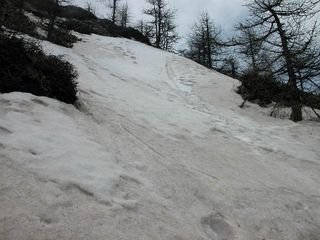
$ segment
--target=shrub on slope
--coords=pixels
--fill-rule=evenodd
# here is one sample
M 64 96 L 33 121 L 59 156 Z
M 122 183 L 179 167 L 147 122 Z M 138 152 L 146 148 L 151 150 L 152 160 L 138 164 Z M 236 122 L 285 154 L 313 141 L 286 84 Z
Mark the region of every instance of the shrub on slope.
M 90 34 L 92 33 L 105 36 L 118 37 L 122 37 L 135 40 L 146 44 L 151 45 L 149 38 L 145 36 L 138 30 L 130 27 L 123 27 L 115 25 L 112 21 L 105 19 L 99 19 L 92 13 L 80 7 L 69 5 L 66 6 L 62 5 L 55 6 L 55 0 L 1 0 L 0 5 L 0 25 L 4 25 L 6 28 L 20 32 L 39 38 L 43 38 L 43 36 L 37 36 L 36 28 L 42 28 L 46 33 L 49 29 L 49 20 L 54 16 L 56 17 L 53 31 L 48 34 L 48 38 L 47 40 L 59 45 L 66 47 L 72 47 L 74 43 L 80 40 L 75 36 L 70 33 L 70 29 L 85 34 Z M 40 24 L 36 24 L 29 20 L 24 14 L 23 10 L 32 13 L 37 16 L 42 20 Z
M 129 27 L 124 28 L 120 26 L 113 24 L 110 20 L 104 19 L 96 19 L 84 20 L 72 19 L 68 19 L 65 21 L 60 23 L 59 26 L 67 30 L 73 30 L 80 33 L 85 34 L 91 34 L 91 33 L 100 35 L 104 36 L 119 37 L 123 37 L 129 39 L 133 39 L 140 42 L 144 43 L 151 46 L 150 40 L 139 31 L 133 28 Z
M 264 73 L 264 74 L 252 71 L 248 71 L 242 75 L 240 79 L 241 83 L 236 92 L 241 95 L 245 101 L 254 102 L 258 104 L 262 107 L 265 107 L 269 104 L 273 102 L 277 103 L 281 106 L 291 107 L 294 103 L 290 97 L 291 93 L 286 84 L 276 80 L 271 74 Z M 297 93 L 299 96 L 301 103 L 305 106 L 310 107 L 314 109 L 320 109 L 320 97 L 319 93 L 315 92 L 304 92 L 300 90 Z
M 52 0 L 40 1 L 36 1 L 8 0 L 4 0 L 0 4 L 0 26 L 3 26 L 10 30 L 16 31 L 17 32 L 24 33 L 39 39 L 45 39 L 43 35 L 38 34 L 37 28 L 41 28 L 46 31 L 48 30 L 48 23 L 50 16 L 50 1 L 52 6 Z M 54 27 L 50 39 L 46 39 L 48 40 L 56 44 L 66 47 L 71 48 L 75 42 L 79 41 L 80 39 L 73 35 L 67 30 Z M 32 21 L 25 15 L 23 7 L 27 10 L 37 14 L 42 19 L 41 23 L 36 23 Z M 37 8 L 30 4 L 34 2 L 36 4 Z M 68 8 L 63 11 L 67 12 Z M 84 9 L 83 12 L 87 12 Z
M 15 0 L 16 1 L 10 0 L 1 0 L 0 7 L 0 26 L 3 26 L 2 25 L 11 30 L 28 34 L 37 37 L 36 28 L 36 24 L 30 21 L 28 17 L 24 15 L 24 13 L 20 6 L 22 5 L 21 1 Z
M 0 93 L 7 93 L 15 91 L 31 93 L 38 96 L 46 96 L 52 98 L 54 98 L 67 103 L 74 103 L 77 98 L 77 85 L 75 81 L 77 77 L 77 73 L 73 66 L 68 62 L 57 56 L 45 55 L 41 48 L 33 42 L 27 41 L 14 37 L 9 37 L 3 34 L 0 34 L 0 88 Z
M 275 81 L 272 75 L 268 74 L 260 74 L 254 71 L 250 71 L 243 74 L 240 79 L 242 85 L 238 88 L 237 92 L 242 95 L 243 99 L 248 101 L 255 102 L 262 107 L 264 107 L 274 101 L 279 103 L 279 101 L 283 102 L 285 94 L 282 92 L 286 92 L 286 88 L 279 82 Z
M 63 29 L 62 29 L 57 28 L 53 29 L 51 37 L 48 39 L 47 40 L 55 44 L 68 48 L 72 48 L 74 43 L 75 43 L 82 39 L 77 38 L 75 35 L 74 35 L 70 33 L 70 32 Z

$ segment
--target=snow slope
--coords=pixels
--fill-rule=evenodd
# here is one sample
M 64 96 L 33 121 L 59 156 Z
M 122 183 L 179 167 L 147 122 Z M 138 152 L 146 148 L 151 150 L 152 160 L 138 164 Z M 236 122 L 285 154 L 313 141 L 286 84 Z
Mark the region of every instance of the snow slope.
M 78 109 L 51 99 L 20 93 L 2 94 L 0 100 L 0 240 L 72 239 L 158 240 L 316 240 L 320 239 L 320 124 L 315 122 L 294 123 L 290 121 L 273 119 L 238 108 L 241 99 L 234 91 L 237 81 L 215 72 L 206 69 L 184 58 L 152 48 L 137 42 L 123 39 L 81 35 L 82 40 L 71 50 L 44 42 L 44 47 L 49 53 L 62 54 L 78 68 L 80 75 L 79 79 L 80 99 Z

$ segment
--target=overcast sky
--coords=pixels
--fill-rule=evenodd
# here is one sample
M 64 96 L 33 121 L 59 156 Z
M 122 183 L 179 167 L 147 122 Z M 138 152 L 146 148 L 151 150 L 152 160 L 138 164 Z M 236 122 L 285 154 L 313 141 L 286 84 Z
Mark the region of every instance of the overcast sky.
M 184 37 L 188 34 L 192 25 L 197 19 L 201 12 L 207 10 L 209 14 L 214 20 L 217 26 L 220 26 L 224 34 L 228 36 L 233 29 L 234 25 L 245 18 L 247 13 L 246 11 L 246 7 L 242 6 L 246 3 L 246 0 L 167 0 L 170 7 L 174 7 L 178 10 L 177 15 L 176 21 L 178 26 L 178 31 L 181 36 Z M 146 0 L 127 0 L 128 3 L 133 17 L 133 20 L 136 21 L 143 18 L 142 9 L 147 7 Z M 96 10 L 97 14 L 101 17 L 106 17 L 106 13 L 105 2 L 108 0 L 72 0 L 76 4 L 83 5 L 87 2 L 91 2 L 92 4 L 96 6 Z M 122 0 L 124 3 L 126 0 Z

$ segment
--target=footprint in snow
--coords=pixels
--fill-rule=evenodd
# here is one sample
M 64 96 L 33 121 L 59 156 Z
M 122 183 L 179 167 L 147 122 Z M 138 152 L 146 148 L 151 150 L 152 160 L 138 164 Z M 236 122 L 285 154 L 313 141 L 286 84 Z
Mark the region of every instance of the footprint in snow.
M 201 219 L 201 224 L 205 232 L 210 239 L 215 240 L 233 240 L 234 238 L 234 234 L 231 226 L 226 222 L 225 218 L 222 214 L 218 213 L 214 213 L 210 215 Z
M 13 133 L 13 132 L 8 129 L 4 127 L 0 126 L 0 135 L 5 135 Z

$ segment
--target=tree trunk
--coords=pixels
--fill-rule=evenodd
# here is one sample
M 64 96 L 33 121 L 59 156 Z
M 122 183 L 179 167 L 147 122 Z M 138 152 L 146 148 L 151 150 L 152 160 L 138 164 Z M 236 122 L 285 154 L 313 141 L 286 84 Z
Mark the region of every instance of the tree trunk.
M 207 37 L 206 35 L 207 41 L 207 53 L 208 63 L 208 67 L 211 68 L 213 67 L 212 60 L 212 38 L 210 32 L 209 19 L 207 15 L 206 18 L 206 27 Z
M 303 120 L 302 115 L 302 104 L 300 103 L 298 103 L 292 106 L 292 112 L 290 118 L 292 121 L 296 122 L 301 121 Z
M 112 19 L 112 23 L 115 24 L 116 16 L 116 10 L 117 0 L 113 0 L 113 8 Z
M 231 73 L 233 78 L 235 78 L 237 74 L 236 72 L 236 68 L 235 63 L 232 59 L 231 64 Z
M 269 10 L 275 20 L 277 25 L 277 29 L 281 39 L 281 43 L 284 57 L 285 59 L 289 78 L 288 83 L 289 92 L 291 101 L 292 101 L 292 108 L 291 120 L 297 122 L 302 120 L 302 106 L 301 102 L 299 98 L 299 91 L 297 85 L 297 78 L 295 74 L 293 63 L 290 52 L 288 46 L 288 44 L 286 36 L 279 18 L 277 14 L 274 10 L 270 8 Z
M 54 27 L 57 13 L 59 5 L 59 0 L 55 0 L 54 5 L 51 11 L 48 27 L 47 39 L 50 40 L 52 39 L 53 35 Z
M 162 33 L 161 29 L 162 21 L 162 9 L 161 2 L 162 1 L 158 0 L 158 20 L 157 24 L 158 24 L 157 28 L 156 39 L 156 47 L 159 48 L 160 48 L 161 38 Z
M 255 54 L 253 49 L 254 43 L 252 38 L 251 33 L 247 33 L 249 34 L 249 42 L 250 46 L 249 44 L 251 58 L 252 64 L 252 68 L 255 73 L 257 69 L 256 64 Z

